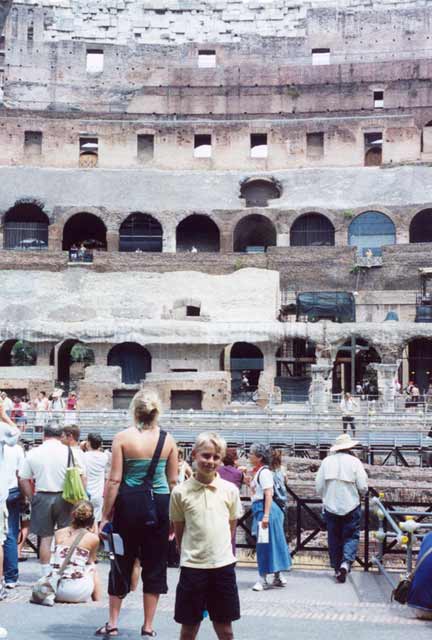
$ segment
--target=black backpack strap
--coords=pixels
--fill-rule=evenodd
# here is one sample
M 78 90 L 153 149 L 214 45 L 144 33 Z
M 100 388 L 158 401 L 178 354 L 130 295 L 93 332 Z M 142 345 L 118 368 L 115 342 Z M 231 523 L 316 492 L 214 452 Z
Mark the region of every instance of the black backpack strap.
M 161 430 L 160 433 L 157 445 L 150 464 L 146 475 L 144 480 L 148 481 L 152 481 L 154 474 L 156 470 L 156 467 L 159 461 L 160 457 L 167 435 L 166 431 Z
M 75 465 L 75 461 L 73 455 L 72 450 L 70 446 L 68 446 L 68 461 L 67 466 L 68 468 L 76 466 Z

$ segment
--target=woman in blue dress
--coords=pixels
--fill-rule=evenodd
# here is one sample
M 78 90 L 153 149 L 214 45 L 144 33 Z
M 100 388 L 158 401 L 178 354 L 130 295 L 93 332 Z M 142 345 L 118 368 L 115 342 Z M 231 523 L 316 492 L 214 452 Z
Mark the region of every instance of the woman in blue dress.
M 282 577 L 281 572 L 290 570 L 292 562 L 284 532 L 284 514 L 282 510 L 273 500 L 274 482 L 272 471 L 268 467 L 270 460 L 271 450 L 263 444 L 253 444 L 250 450 L 249 458 L 253 468 L 253 477 L 250 483 L 253 519 L 252 532 L 257 538 L 256 550 L 258 567 L 260 578 L 253 587 L 253 591 L 261 591 L 272 587 L 284 587 L 287 581 Z M 268 530 L 268 542 L 260 542 L 259 527 L 265 534 Z M 273 583 L 267 583 L 267 574 L 274 574 Z

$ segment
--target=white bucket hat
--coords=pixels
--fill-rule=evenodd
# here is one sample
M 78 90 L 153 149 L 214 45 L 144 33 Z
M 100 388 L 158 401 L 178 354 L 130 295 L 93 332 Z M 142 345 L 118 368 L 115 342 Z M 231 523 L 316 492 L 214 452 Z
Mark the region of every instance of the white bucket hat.
M 335 443 L 330 447 L 330 452 L 335 452 L 339 451 L 346 450 L 356 447 L 359 443 L 359 441 L 351 439 L 350 435 L 344 433 L 336 438 Z

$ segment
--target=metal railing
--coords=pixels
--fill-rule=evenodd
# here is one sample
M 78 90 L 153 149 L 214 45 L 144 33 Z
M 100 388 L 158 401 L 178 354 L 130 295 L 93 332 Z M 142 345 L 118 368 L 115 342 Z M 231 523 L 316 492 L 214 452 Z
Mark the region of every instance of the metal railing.
M 382 494 L 377 495 L 375 491 L 375 496 L 370 499 L 370 508 L 377 517 L 379 525 L 373 535 L 378 544 L 378 552 L 372 558 L 372 563 L 380 571 L 392 588 L 396 587 L 397 582 L 384 564 L 384 558 L 390 554 L 398 556 L 404 556 L 404 565 L 403 569 L 407 575 L 412 571 L 414 564 L 414 557 L 418 551 L 418 545 L 426 533 L 432 531 L 432 505 L 427 508 L 423 502 L 391 502 L 385 501 Z

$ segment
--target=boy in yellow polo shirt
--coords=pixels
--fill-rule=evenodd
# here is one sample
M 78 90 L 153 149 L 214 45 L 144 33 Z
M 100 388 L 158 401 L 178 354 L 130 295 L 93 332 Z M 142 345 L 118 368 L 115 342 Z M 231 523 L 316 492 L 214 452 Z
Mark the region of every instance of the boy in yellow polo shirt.
M 236 559 L 233 553 L 231 540 L 235 530 L 237 520 L 242 514 L 239 492 L 235 485 L 220 478 L 217 471 L 226 452 L 226 442 L 216 433 L 202 433 L 197 437 L 192 454 L 196 467 L 195 475 L 176 487 L 171 494 L 170 514 L 181 555 L 180 563 L 181 571 L 176 593 L 175 620 L 182 625 L 180 640 L 195 640 L 203 617 L 203 612 L 208 609 L 218 640 L 233 640 L 232 622 L 240 618 L 240 607 L 235 572 Z

